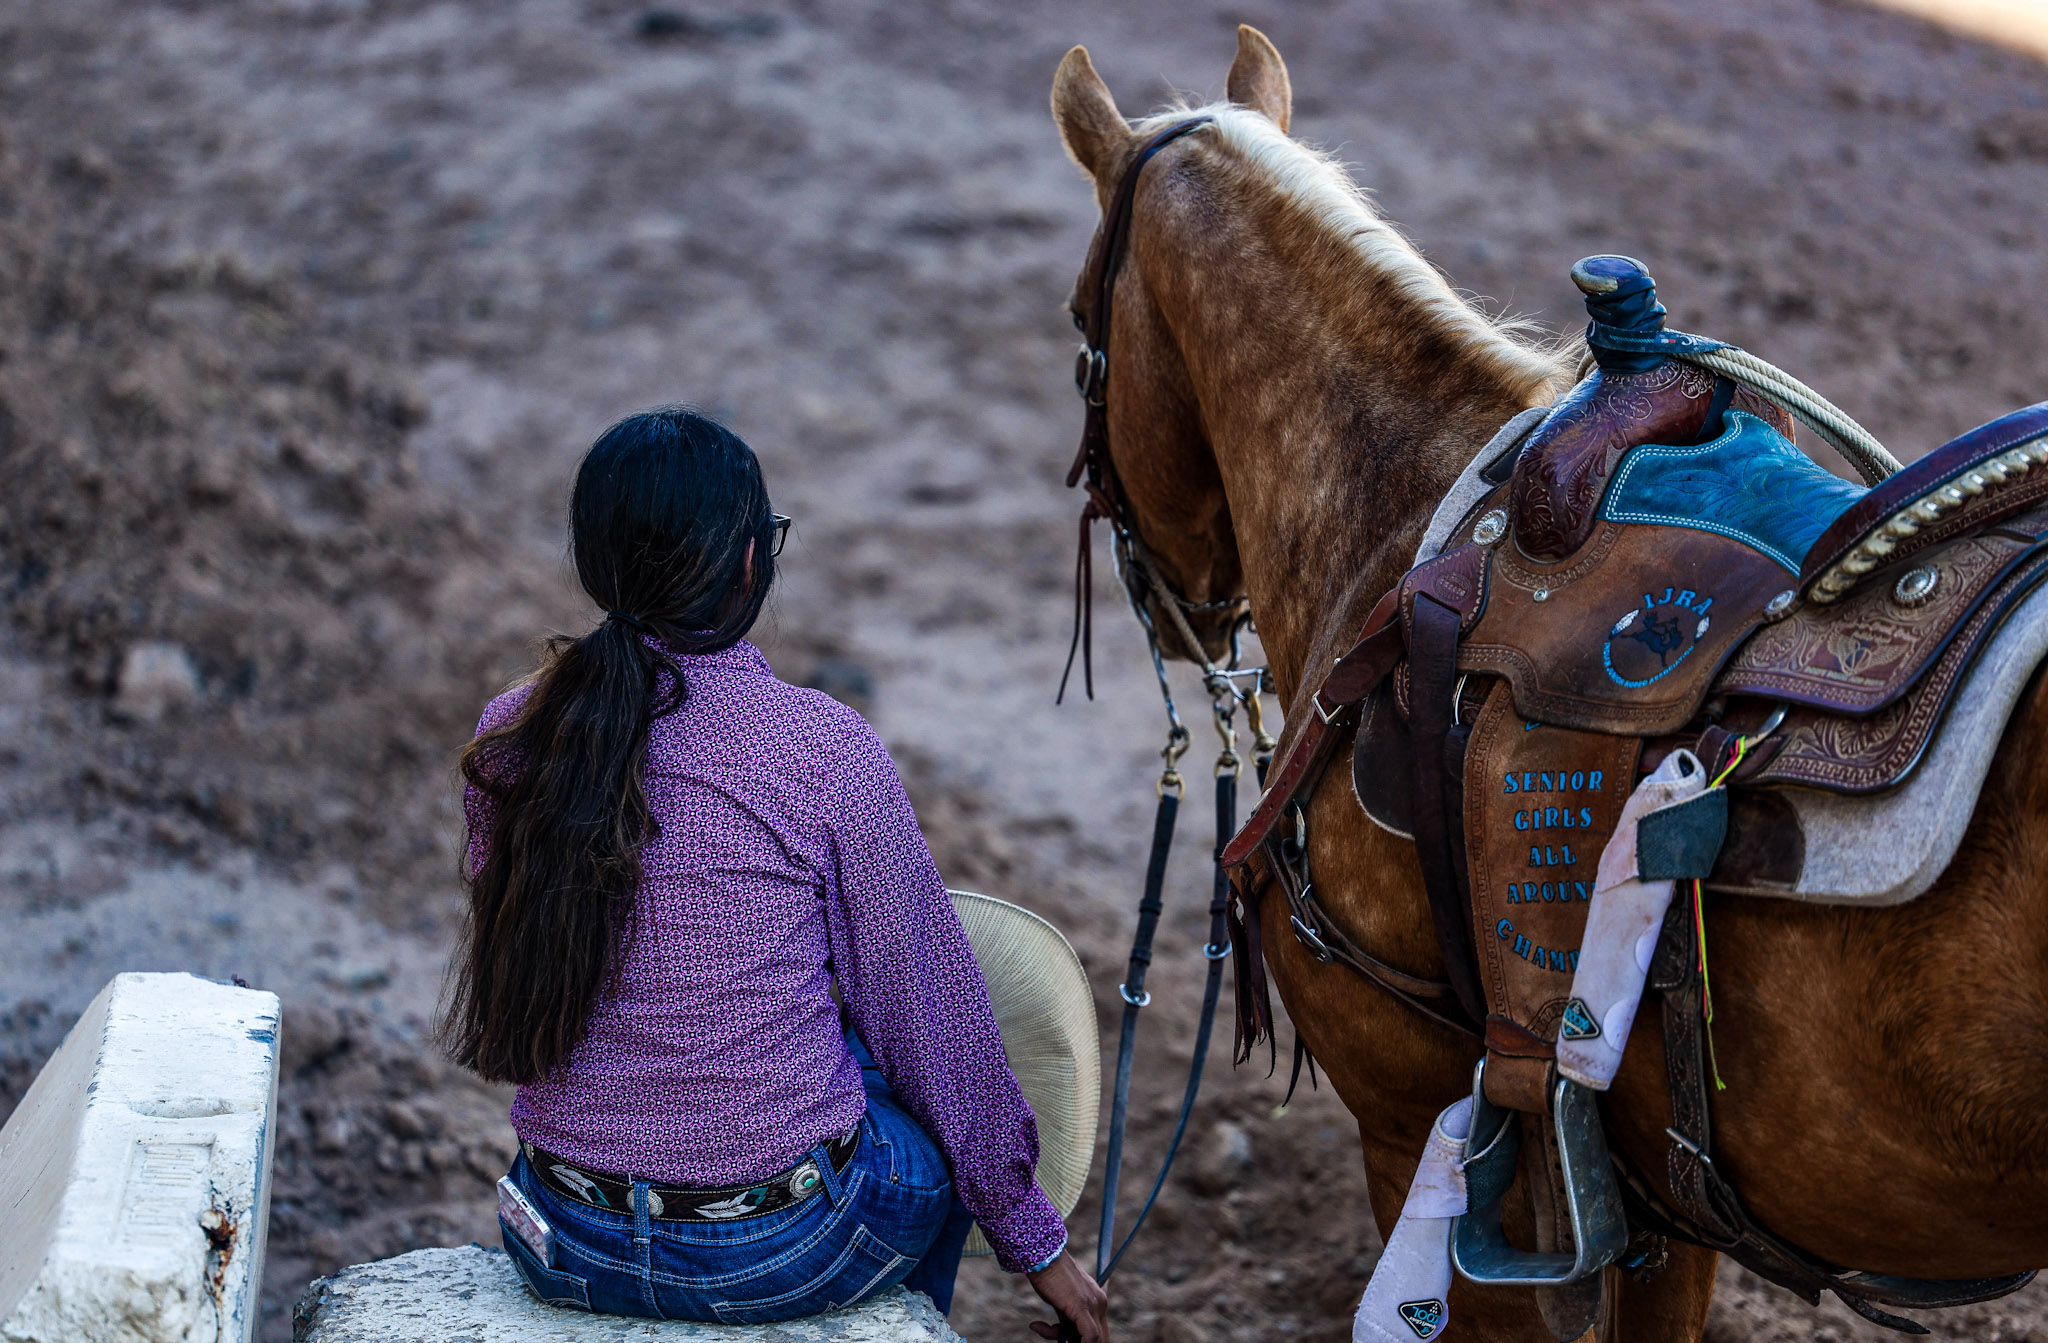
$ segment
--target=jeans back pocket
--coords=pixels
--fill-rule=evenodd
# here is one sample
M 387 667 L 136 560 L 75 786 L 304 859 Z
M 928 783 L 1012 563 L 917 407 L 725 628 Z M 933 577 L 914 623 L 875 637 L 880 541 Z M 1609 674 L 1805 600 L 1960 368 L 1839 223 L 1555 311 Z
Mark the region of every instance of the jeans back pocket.
M 816 1263 L 835 1247 L 838 1251 L 817 1274 L 777 1295 L 763 1298 L 714 1302 L 712 1308 L 720 1321 L 729 1324 L 765 1324 L 816 1314 L 852 1305 L 906 1277 L 914 1261 L 891 1248 L 862 1225 L 842 1247 L 824 1246 L 811 1263 Z
M 590 1308 L 588 1285 L 585 1279 L 543 1264 L 501 1217 L 500 1222 L 505 1251 L 522 1280 L 536 1298 L 550 1306 L 588 1312 Z

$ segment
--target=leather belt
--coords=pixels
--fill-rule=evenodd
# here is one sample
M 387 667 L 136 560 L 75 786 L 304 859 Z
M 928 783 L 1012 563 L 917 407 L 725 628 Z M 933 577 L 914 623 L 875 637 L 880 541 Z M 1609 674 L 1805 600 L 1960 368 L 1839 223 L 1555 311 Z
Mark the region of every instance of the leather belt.
M 770 1214 L 803 1202 L 826 1187 L 815 1152 L 784 1172 L 759 1182 L 718 1188 L 689 1188 L 650 1183 L 648 1197 L 648 1215 L 657 1220 L 706 1223 L 735 1221 Z M 631 1179 L 588 1170 L 527 1143 L 521 1143 L 530 1169 L 552 1193 L 587 1206 L 626 1215 L 632 1215 Z M 860 1147 L 861 1124 L 844 1136 L 822 1146 L 835 1174 L 845 1172 Z

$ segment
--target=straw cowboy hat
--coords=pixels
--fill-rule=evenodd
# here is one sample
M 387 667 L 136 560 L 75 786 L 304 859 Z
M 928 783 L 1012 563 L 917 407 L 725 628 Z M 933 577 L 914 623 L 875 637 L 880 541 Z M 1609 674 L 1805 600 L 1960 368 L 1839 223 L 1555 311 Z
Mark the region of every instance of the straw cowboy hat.
M 1045 919 L 1014 904 L 974 893 L 951 891 L 954 902 L 987 985 L 1008 1061 L 1036 1118 L 1041 1148 L 1036 1180 L 1063 1217 L 1071 1214 L 1083 1193 L 1091 1167 L 1097 1125 L 1101 1079 L 1098 1029 L 1092 993 L 1081 963 L 1065 937 Z M 993 1252 L 977 1226 L 966 1241 L 965 1255 L 985 1255 Z

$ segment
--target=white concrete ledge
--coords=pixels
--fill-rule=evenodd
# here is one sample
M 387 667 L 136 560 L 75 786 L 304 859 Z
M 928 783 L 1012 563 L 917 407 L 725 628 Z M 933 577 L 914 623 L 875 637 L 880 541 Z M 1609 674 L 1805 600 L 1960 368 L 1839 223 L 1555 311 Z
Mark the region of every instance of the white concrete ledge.
M 680 1343 L 684 1340 L 726 1343 L 962 1343 L 927 1297 L 898 1288 L 846 1310 L 772 1325 L 728 1326 L 678 1321 L 662 1322 L 583 1313 L 543 1305 L 528 1293 L 502 1250 L 471 1247 L 421 1250 L 376 1263 L 355 1266 L 311 1284 L 295 1309 L 293 1343 Z
M 0 1133 L 0 1338 L 12 1343 L 244 1343 L 252 1337 L 267 1221 L 279 1006 L 277 996 L 178 974 L 122 974 L 93 1000 Z

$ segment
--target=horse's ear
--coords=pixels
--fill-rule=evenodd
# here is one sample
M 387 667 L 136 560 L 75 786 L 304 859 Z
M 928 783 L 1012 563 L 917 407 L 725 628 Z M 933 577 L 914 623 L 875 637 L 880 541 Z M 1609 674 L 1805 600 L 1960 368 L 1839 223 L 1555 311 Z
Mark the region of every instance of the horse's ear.
M 1241 24 L 1238 28 L 1238 50 L 1227 79 L 1227 96 L 1231 102 L 1260 111 L 1284 132 L 1289 131 L 1291 119 L 1291 85 L 1285 64 L 1273 43 L 1256 28 Z
M 1130 137 L 1131 129 L 1117 108 L 1109 89 L 1096 71 L 1085 48 L 1077 45 L 1066 54 L 1055 76 L 1051 99 L 1052 113 L 1069 155 L 1092 176 L 1100 177 L 1103 169 L 1113 162 L 1115 153 Z

